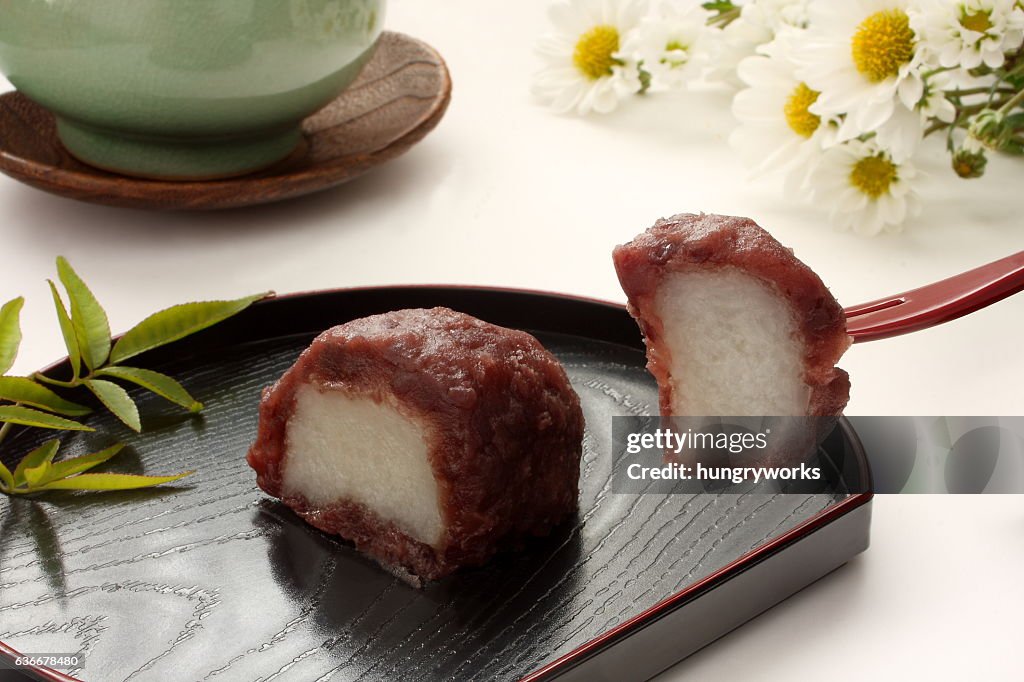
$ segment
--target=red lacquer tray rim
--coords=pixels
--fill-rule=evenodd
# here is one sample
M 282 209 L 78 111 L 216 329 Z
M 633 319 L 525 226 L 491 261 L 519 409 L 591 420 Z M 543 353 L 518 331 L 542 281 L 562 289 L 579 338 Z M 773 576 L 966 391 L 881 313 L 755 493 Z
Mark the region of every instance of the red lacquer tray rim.
M 875 494 L 868 492 L 853 494 L 763 545 L 758 547 L 695 583 L 667 597 L 648 609 L 611 629 L 523 678 L 518 682 L 538 682 L 555 677 L 588 657 L 639 630 L 685 604 L 700 594 L 721 584 L 767 557 L 871 501 Z M 252 307 L 325 296 L 363 293 L 442 290 L 472 293 L 493 293 L 544 297 L 601 306 L 628 313 L 626 305 L 594 297 L 507 286 L 483 286 L 459 284 L 400 284 L 391 285 L 348 287 L 302 291 L 279 295 L 272 293 Z M 17 670 L 49 682 L 87 682 L 46 666 L 29 666 Z M 839 422 L 847 438 L 853 443 L 863 475 L 870 489 L 870 475 L 862 445 L 851 425 L 844 419 Z M 0 656 L 11 662 L 23 654 L 0 640 Z M 66 357 L 48 366 L 43 372 L 54 370 L 67 362 Z

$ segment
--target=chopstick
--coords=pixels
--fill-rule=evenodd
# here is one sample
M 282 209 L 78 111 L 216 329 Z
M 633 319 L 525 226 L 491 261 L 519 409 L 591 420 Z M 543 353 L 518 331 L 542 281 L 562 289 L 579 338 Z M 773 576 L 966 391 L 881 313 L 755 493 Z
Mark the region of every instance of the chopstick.
M 917 331 L 956 319 L 1024 290 L 1024 250 L 1013 255 L 938 282 L 903 293 L 845 309 L 849 335 L 857 342 L 873 341 Z

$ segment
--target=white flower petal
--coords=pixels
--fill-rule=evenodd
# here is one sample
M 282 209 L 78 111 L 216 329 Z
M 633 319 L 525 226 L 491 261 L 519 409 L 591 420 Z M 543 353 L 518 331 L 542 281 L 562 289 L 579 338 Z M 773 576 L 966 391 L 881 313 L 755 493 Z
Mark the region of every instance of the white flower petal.
M 865 133 L 876 131 L 879 127 L 890 119 L 895 109 L 895 101 L 891 98 L 876 101 L 870 104 L 864 104 L 857 110 L 849 115 L 854 117 L 861 130 Z
M 985 65 L 993 69 L 997 69 L 1003 66 L 1005 62 L 1005 56 L 1001 51 L 995 50 L 997 51 L 987 51 L 983 58 Z
M 916 75 L 912 75 L 904 80 L 897 89 L 897 93 L 901 102 L 909 109 L 914 109 L 924 96 L 924 83 L 922 79 Z
M 551 108 L 558 113 L 567 113 L 577 108 L 585 93 L 585 88 L 582 83 L 577 83 L 563 89 L 555 95 L 550 104 Z
M 542 56 L 553 58 L 557 60 L 566 61 L 571 60 L 574 49 L 574 44 L 563 36 L 555 35 L 541 37 L 536 46 L 536 52 Z
M 609 113 L 616 109 L 620 100 L 613 91 L 607 90 L 596 90 L 592 99 L 592 104 L 593 110 L 599 113 Z

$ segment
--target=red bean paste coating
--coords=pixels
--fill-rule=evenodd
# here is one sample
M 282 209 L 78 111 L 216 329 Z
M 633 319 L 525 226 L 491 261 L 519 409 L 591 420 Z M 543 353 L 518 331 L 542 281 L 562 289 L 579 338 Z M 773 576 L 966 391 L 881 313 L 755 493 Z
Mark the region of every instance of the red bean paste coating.
M 805 383 L 811 388 L 808 416 L 830 416 L 840 414 L 848 402 L 850 385 L 848 373 L 834 366 L 853 341 L 847 336 L 844 311 L 817 275 L 755 222 L 747 218 L 705 214 L 681 214 L 662 220 L 627 244 L 616 247 L 613 258 L 620 282 L 629 300 L 629 311 L 637 321 L 645 337 L 648 349 L 648 367 L 659 384 L 661 413 L 669 415 L 672 403 L 672 390 L 669 374 L 671 366 L 670 350 L 661 340 L 664 333 L 663 325 L 656 312 L 655 296 L 665 277 L 673 273 L 698 270 L 711 271 L 733 268 L 764 281 L 786 298 L 794 314 L 802 340 Z
M 275 385 L 266 389 L 261 400 L 258 436 L 247 457 L 264 492 L 279 498 L 314 527 L 347 539 L 385 566 L 427 580 L 437 579 L 465 566 L 480 566 L 501 549 L 519 547 L 528 536 L 543 536 L 577 509 L 579 472 L 584 424 L 579 400 L 559 362 L 529 333 L 499 327 L 445 308 L 402 310 L 351 321 L 322 333 Z M 384 400 L 425 428 L 428 455 L 438 485 L 444 534 L 438 549 L 414 539 L 361 504 L 345 499 L 326 506 L 313 506 L 301 495 L 282 496 L 282 467 L 286 465 L 286 435 L 299 387 L 312 383 L 322 390 L 341 390 L 352 396 Z

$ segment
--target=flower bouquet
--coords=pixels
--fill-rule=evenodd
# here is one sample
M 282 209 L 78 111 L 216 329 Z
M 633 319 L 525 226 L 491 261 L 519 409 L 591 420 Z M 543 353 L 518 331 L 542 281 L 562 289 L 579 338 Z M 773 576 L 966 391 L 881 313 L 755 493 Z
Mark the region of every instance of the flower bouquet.
M 952 170 L 963 179 L 983 176 L 990 152 L 1024 155 L 1024 0 L 751 0 L 741 5 L 725 0 L 704 3 L 670 0 L 651 5 L 641 0 L 571 0 L 551 6 L 550 17 L 557 31 L 543 38 L 537 48 L 547 67 L 535 77 L 534 92 L 559 112 L 611 112 L 626 97 L 711 82 L 737 89 L 731 107 L 739 124 L 729 140 L 757 173 L 781 175 L 788 196 L 828 206 L 834 225 L 870 235 L 897 230 L 921 209 L 914 183 L 921 177 L 914 160 L 927 138 L 942 139 L 950 156 Z

